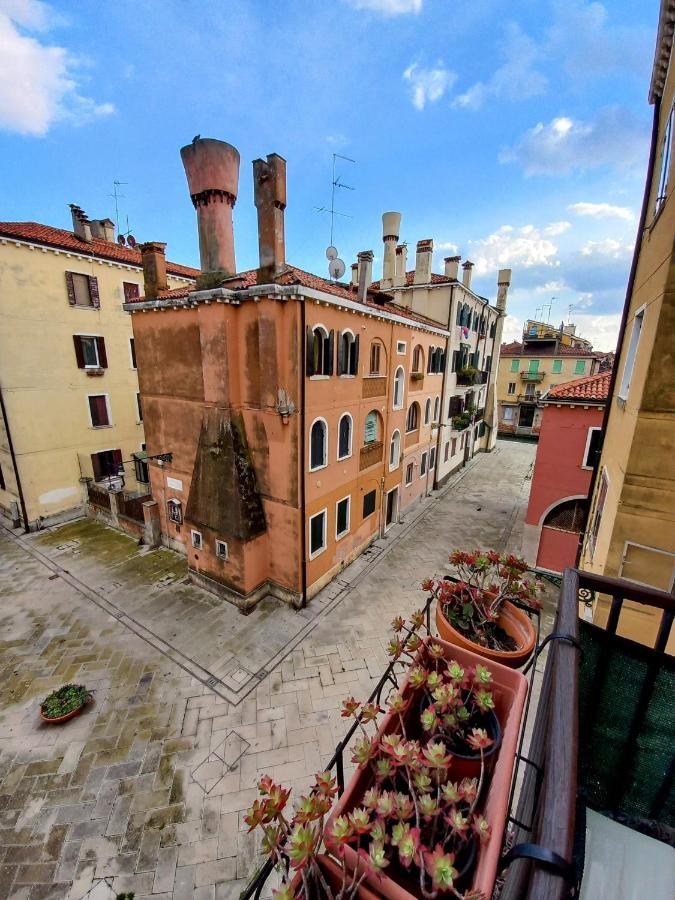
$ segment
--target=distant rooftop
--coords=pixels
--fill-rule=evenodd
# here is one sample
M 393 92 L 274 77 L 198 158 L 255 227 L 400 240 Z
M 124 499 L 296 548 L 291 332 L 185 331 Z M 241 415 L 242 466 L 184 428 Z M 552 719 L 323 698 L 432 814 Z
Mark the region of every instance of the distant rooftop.
M 588 401 L 606 402 L 608 398 L 611 376 L 611 371 L 607 371 L 595 375 L 560 384 L 548 390 L 542 399 L 549 400 Z
M 516 341 L 501 345 L 501 356 L 513 357 L 525 355 L 539 358 L 548 356 L 552 357 L 563 356 L 597 358 L 605 355 L 594 351 L 583 348 L 577 348 L 566 345 L 559 345 L 557 348 L 545 345 L 537 345 L 524 350 L 523 343 Z

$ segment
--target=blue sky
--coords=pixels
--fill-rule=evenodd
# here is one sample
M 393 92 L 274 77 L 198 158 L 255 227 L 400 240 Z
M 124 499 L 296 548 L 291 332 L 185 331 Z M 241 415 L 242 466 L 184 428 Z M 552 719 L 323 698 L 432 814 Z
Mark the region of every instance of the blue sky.
M 338 172 L 357 190 L 339 192 L 339 208 L 353 218 L 336 220 L 335 243 L 348 266 L 360 249 L 375 249 L 377 275 L 381 258 L 381 212 L 395 208 L 403 213 L 402 237 L 413 248 L 418 239 L 434 237 L 436 271 L 442 271 L 442 257 L 456 251 L 475 262 L 474 287 L 493 298 L 497 268 L 514 268 L 506 336 L 516 336 L 525 318 L 553 297 L 552 322 L 572 317 L 598 348 L 611 349 L 615 340 L 644 182 L 652 110 L 646 101 L 658 13 L 658 0 L 598 2 L 583 0 L 351 0 L 220 0 L 117 0 L 113 3 L 0 0 L 0 153 L 3 175 L 2 220 L 33 220 L 69 228 L 68 202 L 79 203 L 92 218 L 113 215 L 112 180 L 127 182 L 120 208 L 139 240 L 165 240 L 172 260 L 198 265 L 197 233 L 178 150 L 197 133 L 234 143 L 242 158 L 239 196 L 235 211 L 237 265 L 242 269 L 257 265 L 257 236 L 250 161 L 276 151 L 288 160 L 287 260 L 323 275 L 330 220 L 313 209 L 330 203 L 332 152 L 355 158 L 357 164 L 341 163 Z

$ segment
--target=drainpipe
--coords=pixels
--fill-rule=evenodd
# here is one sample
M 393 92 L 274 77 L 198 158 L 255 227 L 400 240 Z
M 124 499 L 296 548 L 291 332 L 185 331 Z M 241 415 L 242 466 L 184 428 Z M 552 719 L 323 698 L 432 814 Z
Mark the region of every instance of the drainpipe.
M 661 97 L 656 97 L 654 105 L 653 122 L 647 173 L 641 212 L 633 256 L 627 284 L 625 299 L 616 347 L 615 364 L 612 369 L 601 429 L 601 444 L 593 466 L 588 496 L 589 500 L 580 532 L 575 563 L 575 567 L 579 566 L 590 515 L 592 501 L 598 477 L 605 436 L 613 400 L 614 392 L 618 375 L 619 363 L 625 338 L 630 302 L 634 285 L 643 236 L 646 229 L 646 221 L 656 157 L 661 104 Z
M 488 371 L 488 378 L 486 383 L 485 400 L 484 410 L 487 408 L 488 399 L 490 388 L 491 371 Z M 495 329 L 495 333 L 492 337 L 491 342 L 491 351 L 490 358 L 492 367 L 494 360 L 494 351 L 496 331 L 496 326 Z M 484 339 L 484 350 L 483 357 L 484 355 L 483 363 L 485 363 L 485 352 L 487 341 L 487 330 Z M 495 396 L 494 406 L 495 410 L 497 414 L 497 397 Z M 483 421 L 487 428 L 492 429 L 483 418 Z M 498 313 L 498 318 L 503 314 L 500 310 Z M 498 373 L 498 366 L 496 372 Z
M 435 473 L 438 469 L 443 433 L 443 429 L 442 422 L 445 416 L 446 403 L 447 399 L 447 384 L 449 376 L 448 366 L 452 364 L 452 359 L 450 355 L 452 351 L 452 342 L 450 336 L 446 340 L 446 348 L 445 367 L 441 397 L 441 405 L 439 419 L 437 441 L 437 456 Z M 447 329 L 451 336 L 453 326 L 452 319 L 455 284 L 451 284 L 450 289 L 450 297 Z M 437 483 L 436 474 L 435 477 L 435 483 Z
M 23 519 L 24 529 L 24 533 L 30 533 L 26 506 L 15 453 L 4 400 L 2 392 L 2 388 L 0 388 L 0 407 L 7 436 L 11 460 L 16 480 L 20 506 Z
M 307 547 L 306 494 L 306 436 L 305 432 L 306 424 L 306 374 L 307 370 L 306 349 L 307 344 L 306 335 L 306 320 L 304 300 L 300 300 L 301 347 L 305 348 L 301 355 L 302 363 L 302 370 L 300 374 L 300 407 L 301 449 L 300 453 L 301 467 L 300 488 L 301 528 L 301 587 L 302 593 L 301 608 L 306 608 L 307 604 Z

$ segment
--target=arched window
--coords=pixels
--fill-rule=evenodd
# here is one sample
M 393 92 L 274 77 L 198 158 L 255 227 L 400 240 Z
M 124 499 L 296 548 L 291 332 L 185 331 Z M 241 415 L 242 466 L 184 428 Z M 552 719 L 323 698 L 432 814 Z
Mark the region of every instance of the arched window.
M 358 368 L 358 356 L 359 338 L 350 331 L 346 330 L 341 333 L 338 358 L 338 375 L 356 375 Z
M 339 421 L 338 430 L 338 461 L 351 456 L 352 452 L 352 416 L 348 413 L 344 413 Z
M 431 374 L 434 370 L 433 365 L 434 367 L 434 362 L 436 350 L 432 345 L 428 351 L 428 357 L 427 372 Z
M 398 429 L 393 432 L 390 445 L 389 468 L 391 470 L 396 469 L 400 462 L 400 433 Z
M 434 406 L 433 421 L 438 422 L 439 420 L 440 404 L 440 397 L 436 397 L 434 402 Z
M 310 436 L 310 471 L 318 469 L 327 465 L 327 426 L 324 419 L 316 419 L 311 427 Z
M 333 371 L 333 358 L 334 330 L 329 332 L 321 325 L 308 326 L 307 339 L 307 376 L 324 375 L 331 375 Z
M 424 423 L 429 425 L 431 406 L 431 402 L 430 398 L 428 398 L 425 405 L 425 410 Z
M 380 418 L 378 412 L 373 410 L 366 415 L 364 426 L 364 444 L 369 444 L 380 440 Z
M 377 341 L 372 341 L 370 348 L 370 375 L 379 375 L 381 370 L 381 344 Z
M 394 410 L 403 408 L 404 396 L 404 372 L 403 367 L 399 366 L 396 371 L 395 375 L 393 397 L 393 406 Z
M 563 501 L 548 512 L 543 522 L 543 526 L 569 532 L 579 532 L 582 528 L 587 505 L 587 499 L 574 498 L 576 499 Z
M 423 351 L 421 345 L 417 345 L 414 349 L 412 359 L 412 371 L 416 373 L 423 371 Z
M 413 402 L 409 407 L 406 420 L 406 431 L 411 432 L 417 430 L 419 427 L 419 416 L 420 410 L 418 402 Z

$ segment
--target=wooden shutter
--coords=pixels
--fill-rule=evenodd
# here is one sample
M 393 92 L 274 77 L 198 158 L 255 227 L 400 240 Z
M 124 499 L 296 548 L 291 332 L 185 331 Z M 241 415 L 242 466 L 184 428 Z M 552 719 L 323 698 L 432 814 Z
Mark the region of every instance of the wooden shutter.
M 130 340 L 130 349 L 132 365 L 135 370 L 137 367 L 136 355 L 135 346 L 135 338 L 132 337 Z
M 123 282 L 123 287 L 125 302 L 130 302 L 139 297 L 139 285 L 135 283 Z
M 345 348 L 346 344 L 343 332 L 340 335 L 338 351 L 337 370 L 337 374 L 340 375 L 347 373 L 348 363 L 348 352 L 345 354 Z
M 107 357 L 105 347 L 105 341 L 103 337 L 95 337 L 97 348 L 100 368 L 108 368 Z
M 113 463 L 116 475 L 123 461 L 122 454 L 120 449 L 116 449 L 112 451 L 113 453 Z
M 315 374 L 314 371 L 314 335 L 312 327 L 308 325 L 306 329 L 306 375 L 309 377 Z
M 69 305 L 75 305 L 76 303 L 75 291 L 74 286 L 72 272 L 65 272 L 67 291 L 68 301 Z
M 73 335 L 73 339 L 74 343 L 76 358 L 78 368 L 84 369 L 85 363 L 82 343 L 81 336 L 77 335 Z
M 328 340 L 328 364 L 327 371 L 324 373 L 331 376 L 333 373 L 334 356 L 335 352 L 334 348 L 335 338 L 335 330 L 331 329 Z
M 457 307 L 456 318 L 456 324 L 461 326 L 462 322 L 462 310 L 463 308 L 461 303 L 458 303 Z
M 449 406 L 448 417 L 451 418 L 459 414 L 460 410 L 460 406 L 461 400 L 459 396 L 452 396 L 449 402 Z
M 459 355 L 459 351 L 455 350 L 454 350 L 452 354 L 452 366 L 451 371 L 453 372 L 457 372 L 457 367 Z
M 354 375 L 358 375 L 359 355 L 359 335 L 357 334 L 355 338 L 354 345 Z
M 100 480 L 103 473 L 102 470 L 100 455 L 99 453 L 95 453 L 90 455 L 94 477 L 96 481 Z
M 94 308 L 100 308 L 100 300 L 97 277 L 93 276 L 88 276 L 89 280 L 90 295 L 91 299 L 91 303 Z

